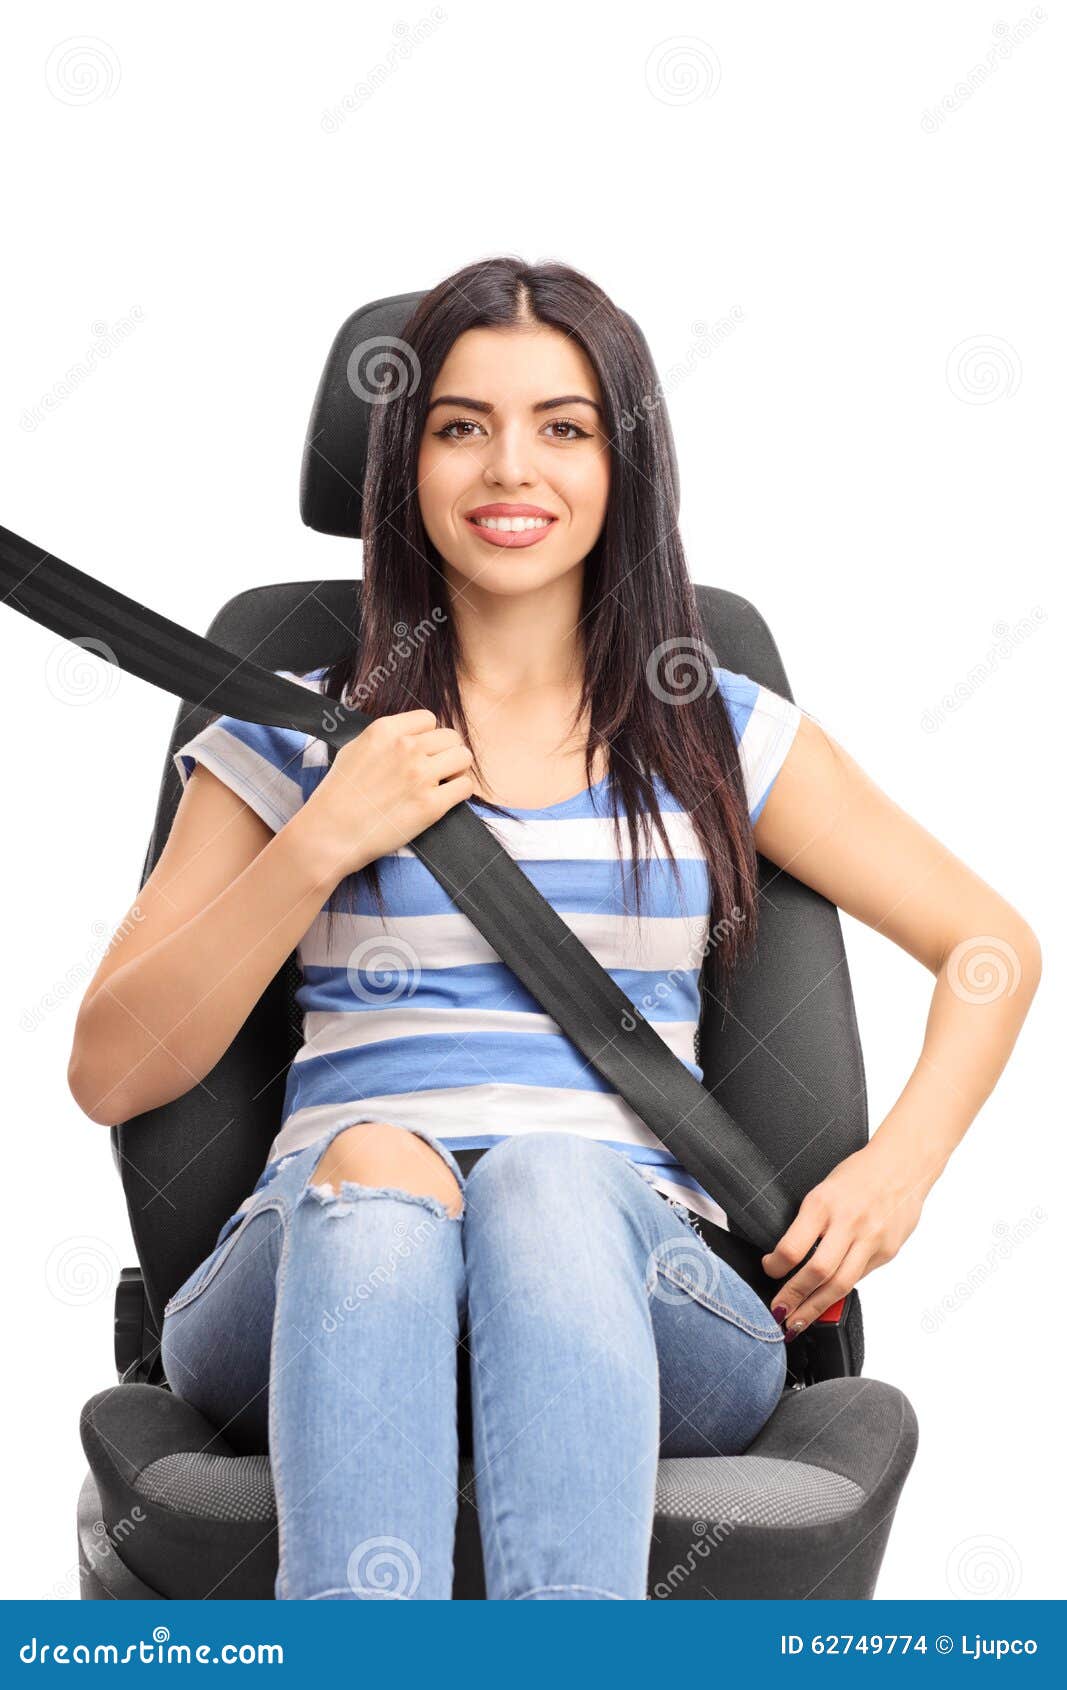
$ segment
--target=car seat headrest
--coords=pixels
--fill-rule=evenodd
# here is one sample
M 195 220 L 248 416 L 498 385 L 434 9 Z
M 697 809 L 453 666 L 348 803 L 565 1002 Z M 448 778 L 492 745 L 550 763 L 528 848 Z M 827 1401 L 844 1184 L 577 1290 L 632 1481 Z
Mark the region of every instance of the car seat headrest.
M 300 480 L 300 511 L 303 522 L 315 531 L 360 539 L 371 409 L 384 366 L 394 361 L 410 381 L 411 361 L 403 340 L 403 329 L 426 290 L 373 301 L 351 313 L 335 335 L 316 392 L 304 446 Z M 632 428 L 643 423 L 646 409 L 663 403 L 661 386 L 657 378 L 653 393 L 641 396 L 627 425 Z M 660 420 L 666 436 L 674 489 L 674 509 L 677 516 L 679 479 L 676 452 L 665 407 Z M 624 312 L 647 354 L 647 342 L 637 322 Z

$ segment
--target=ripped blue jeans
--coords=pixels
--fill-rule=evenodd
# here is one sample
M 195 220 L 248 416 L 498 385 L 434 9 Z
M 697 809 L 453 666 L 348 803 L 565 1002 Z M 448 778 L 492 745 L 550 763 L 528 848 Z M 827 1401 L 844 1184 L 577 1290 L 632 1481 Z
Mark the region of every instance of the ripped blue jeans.
M 681 1209 L 655 1190 L 623 1152 L 567 1132 L 539 1131 L 500 1140 L 464 1175 L 447 1147 L 423 1132 L 457 1178 L 464 1200 L 454 1215 L 433 1196 L 341 1180 L 338 1190 L 311 1177 L 337 1129 L 265 1170 L 248 1210 L 227 1220 L 212 1251 L 165 1306 L 161 1353 L 169 1385 L 242 1448 L 269 1450 L 279 1525 L 278 1599 L 450 1599 L 458 1500 L 457 1360 L 461 1336 L 469 1349 L 475 1487 L 489 1599 L 645 1599 L 659 1456 L 741 1454 L 777 1407 L 787 1374 L 782 1332 L 755 1291 L 700 1238 Z

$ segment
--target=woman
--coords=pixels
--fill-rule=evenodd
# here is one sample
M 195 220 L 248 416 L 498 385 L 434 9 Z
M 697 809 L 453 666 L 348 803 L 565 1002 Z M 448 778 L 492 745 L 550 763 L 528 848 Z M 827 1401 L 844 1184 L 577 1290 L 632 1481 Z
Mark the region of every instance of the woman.
M 673 466 L 647 354 L 627 319 L 590 280 L 565 267 L 503 259 L 463 269 L 425 297 L 404 331 L 413 376 L 374 407 L 365 495 L 361 646 L 297 680 L 376 719 L 332 761 L 315 738 L 219 717 L 175 754 L 185 788 L 165 850 L 85 998 L 71 1062 L 71 1089 L 93 1119 L 125 1121 L 202 1083 L 294 945 L 301 961 L 304 1043 L 289 1071 L 282 1123 L 260 1180 L 165 1310 L 162 1350 L 168 1381 L 241 1448 L 269 1448 L 280 1520 L 279 1598 L 450 1597 L 456 1505 L 458 1336 L 468 1322 L 476 1487 L 489 1598 L 644 1598 L 659 1456 L 744 1452 L 775 1408 L 786 1378 L 785 1342 L 903 1245 L 931 1187 L 1003 1068 L 1040 976 L 1039 944 L 1021 916 L 881 793 L 840 746 L 791 702 L 716 663 L 704 643 L 674 515 Z M 695 1215 L 726 1223 L 721 1207 L 587 1065 L 406 847 L 451 807 L 468 800 L 692 1071 L 704 956 L 721 995 L 756 935 L 756 850 L 902 946 L 937 976 L 926 1039 L 915 1073 L 870 1141 L 809 1193 L 763 1268 L 782 1284 L 772 1309 L 694 1232 Z M 960 951 L 977 934 L 1013 961 L 1015 989 L 981 1005 L 957 989 Z M 481 1151 L 465 1176 L 456 1157 Z

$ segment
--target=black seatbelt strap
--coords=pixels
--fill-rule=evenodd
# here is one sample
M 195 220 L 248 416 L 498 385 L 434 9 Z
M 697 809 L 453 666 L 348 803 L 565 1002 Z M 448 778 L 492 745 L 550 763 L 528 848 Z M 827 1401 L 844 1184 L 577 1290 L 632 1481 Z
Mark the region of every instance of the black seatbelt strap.
M 690 1072 L 467 804 L 462 802 L 409 842 L 410 846 L 448 895 L 592 1066 L 725 1210 L 732 1230 L 764 1250 L 771 1250 L 791 1223 L 796 1209 L 765 1153 Z M 157 613 L 0 526 L 0 599 L 16 610 L 125 671 L 180 697 L 251 723 L 295 729 L 325 742 L 333 754 L 367 727 L 372 718 L 241 657 Z

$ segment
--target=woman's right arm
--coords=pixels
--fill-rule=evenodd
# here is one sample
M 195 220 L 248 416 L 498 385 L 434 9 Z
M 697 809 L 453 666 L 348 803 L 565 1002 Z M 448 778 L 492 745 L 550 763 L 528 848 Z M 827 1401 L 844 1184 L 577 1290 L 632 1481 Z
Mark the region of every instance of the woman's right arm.
M 438 729 L 430 711 L 421 710 L 380 718 L 341 751 L 307 802 L 276 833 L 218 777 L 198 763 L 183 793 L 164 851 L 110 944 L 79 1009 L 67 1080 L 78 1106 L 94 1121 L 114 1125 L 183 1095 L 212 1071 L 267 986 L 343 878 L 418 834 L 473 791 L 469 751 L 451 729 Z

